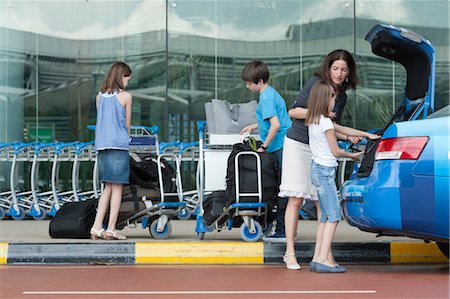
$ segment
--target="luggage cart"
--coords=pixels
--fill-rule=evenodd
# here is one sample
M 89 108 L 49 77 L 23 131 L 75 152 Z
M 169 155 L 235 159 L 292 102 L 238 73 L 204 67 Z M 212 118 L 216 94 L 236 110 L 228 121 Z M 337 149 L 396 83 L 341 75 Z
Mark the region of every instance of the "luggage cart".
M 184 216 L 186 204 L 183 200 L 181 170 L 180 166 L 181 162 L 179 158 L 176 154 L 160 154 L 157 159 L 160 196 L 160 202 L 155 205 L 153 209 L 152 208 L 148 209 L 149 215 L 147 219 L 151 219 L 154 215 L 158 215 L 157 219 L 153 220 L 149 225 L 149 230 L 152 237 L 158 239 L 164 239 L 169 237 L 171 233 L 171 228 L 170 219 L 176 216 L 182 217 Z M 162 169 L 163 165 L 161 159 L 163 159 L 175 161 L 176 173 L 176 192 L 164 192 L 164 181 Z M 143 222 L 143 227 L 145 223 Z
M 75 149 L 75 154 L 73 158 L 72 173 L 72 189 L 73 193 L 70 199 L 75 202 L 82 201 L 89 199 L 98 198 L 99 194 L 97 186 L 98 178 L 97 180 L 98 175 L 96 153 L 94 146 L 94 140 L 89 142 L 79 142 L 73 145 Z M 79 175 L 81 162 L 94 162 L 94 165 L 92 173 L 92 189 L 83 191 L 80 186 L 79 181 Z
M 159 142 L 158 137 L 159 129 L 156 125 L 150 128 L 146 127 L 141 127 L 131 135 L 132 139 L 130 146 L 130 151 L 135 152 L 137 151 L 132 147 L 134 136 L 139 133 L 142 136 L 147 136 L 148 144 L 153 143 L 155 147 L 145 147 L 143 153 L 157 154 L 156 162 L 157 162 L 159 193 L 159 199 L 148 195 L 142 198 L 147 209 L 145 209 L 132 216 L 132 218 L 127 221 L 140 222 L 143 229 L 148 228 L 151 236 L 156 239 L 164 239 L 170 236 L 172 229 L 170 222 L 171 219 L 176 216 L 184 215 L 184 209 L 186 205 L 183 201 L 181 171 L 180 165 L 181 161 L 178 155 L 180 142 Z M 164 178 L 163 169 L 165 166 L 161 159 L 168 161 L 173 161 L 175 164 L 175 184 L 176 188 L 175 192 L 165 192 L 164 187 Z
M 52 161 L 55 154 L 55 145 L 58 143 L 42 143 L 34 146 L 34 156 L 32 162 L 31 172 L 30 179 L 31 191 L 32 195 L 27 198 L 28 201 L 33 203 L 33 206 L 38 205 L 42 213 L 33 217 L 36 220 L 43 220 L 47 215 L 52 216 L 56 215 L 56 210 L 53 210 L 53 192 L 50 190 L 44 191 L 40 190 L 38 186 L 39 176 L 39 167 L 41 162 L 48 162 Z
M 197 163 L 195 177 L 197 181 L 198 174 L 199 146 L 199 142 L 195 142 L 181 142 L 179 146 L 179 151 L 178 155 L 181 163 L 187 162 L 192 163 Z M 182 190 L 183 197 L 183 201 L 186 203 L 186 207 L 177 215 L 180 220 L 185 220 L 190 219 L 192 215 L 196 215 L 198 212 L 198 207 L 199 203 L 197 189 L 188 191 Z
M 235 195 L 235 202 L 226 208 L 223 212 L 212 224 L 208 225 L 204 222 L 204 202 L 205 194 L 212 191 L 225 189 L 225 179 L 227 162 L 231 149 L 230 145 L 235 143 L 236 136 L 228 136 L 229 142 L 225 143 L 223 137 L 216 138 L 210 135 L 210 143 L 208 148 L 205 148 L 204 144 L 206 133 L 205 128 L 207 124 L 203 121 L 198 122 L 199 140 L 199 168 L 198 195 L 201 200 L 199 202 L 199 212 L 197 216 L 196 228 L 196 232 L 201 240 L 204 239 L 205 233 L 213 231 L 215 229 L 219 231 L 226 225 L 229 231 L 233 226 L 233 220 L 236 218 L 242 218 L 243 222 L 240 227 L 240 233 L 243 240 L 251 242 L 257 241 L 262 237 L 263 229 L 261 225 L 255 218 L 260 217 L 264 217 L 264 224 L 267 216 L 267 204 L 263 203 L 262 192 L 261 165 L 260 156 L 254 152 L 241 152 L 237 154 L 234 161 L 235 181 L 236 190 Z M 257 167 L 257 192 L 247 193 L 240 192 L 239 187 L 239 158 L 243 156 L 254 156 Z M 244 198 L 250 196 L 259 198 L 257 202 L 245 202 Z M 218 161 L 221 165 L 215 165 Z M 211 146 L 212 142 L 216 147 Z M 209 163 L 213 164 L 208 166 Z
M 60 166 L 62 162 L 69 162 L 74 160 L 76 148 L 73 146 L 79 142 L 71 142 L 69 143 L 59 143 L 55 145 L 55 152 L 53 157 L 52 166 L 51 179 L 51 183 L 53 206 L 52 210 L 58 211 L 63 204 L 70 202 L 73 198 L 73 190 L 71 189 L 64 191 L 60 189 L 59 175 L 60 171 Z
M 19 184 L 19 180 L 25 180 L 26 175 L 19 179 L 19 164 L 24 164 L 28 162 L 32 162 L 34 158 L 34 147 L 39 145 L 39 142 L 33 142 L 31 143 L 17 143 L 13 145 L 12 149 L 9 153 L 9 158 L 12 162 L 11 166 L 10 181 L 11 196 L 7 198 L 8 209 L 6 213 L 7 216 L 11 216 L 15 220 L 21 220 L 25 218 L 25 216 L 30 216 L 36 219 L 41 218 L 44 212 L 37 203 L 33 202 L 30 198 L 32 194 L 32 190 L 20 190 L 18 186 Z
M 0 143 L 0 162 L 4 165 L 9 165 L 7 166 L 1 168 L 5 169 L 9 169 L 8 173 L 5 172 L 5 178 L 10 176 L 11 167 L 9 166 L 10 161 L 9 156 L 10 158 L 10 152 L 14 152 L 14 145 L 20 142 L 14 142 L 12 143 Z M 0 193 L 0 220 L 5 217 L 6 213 L 10 208 L 12 199 L 12 193 L 10 188 L 7 190 L 2 190 Z

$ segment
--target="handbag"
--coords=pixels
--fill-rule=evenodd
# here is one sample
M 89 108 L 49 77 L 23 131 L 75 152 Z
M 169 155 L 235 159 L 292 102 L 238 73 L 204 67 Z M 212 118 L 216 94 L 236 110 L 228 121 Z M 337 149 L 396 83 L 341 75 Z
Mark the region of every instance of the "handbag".
M 245 103 L 235 103 L 233 104 L 225 100 L 214 99 L 209 103 L 205 103 L 205 107 L 206 119 L 208 127 L 208 132 L 211 134 L 239 134 L 244 127 L 257 122 L 256 117 L 256 111 L 257 103 L 255 100 Z

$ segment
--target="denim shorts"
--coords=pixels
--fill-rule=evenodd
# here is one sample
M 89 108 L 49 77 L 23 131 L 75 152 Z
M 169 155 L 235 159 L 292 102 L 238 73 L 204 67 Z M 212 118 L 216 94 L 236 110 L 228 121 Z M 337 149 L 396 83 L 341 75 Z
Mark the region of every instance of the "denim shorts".
M 342 218 L 335 180 L 336 174 L 336 167 L 332 167 L 324 166 L 318 164 L 313 161 L 311 168 L 311 179 L 312 183 L 316 188 L 318 194 L 321 211 L 321 215 L 320 222 L 337 222 L 343 219 Z
M 99 177 L 101 181 L 105 183 L 128 184 L 129 182 L 130 167 L 129 154 L 127 150 L 122 150 L 108 149 L 106 150 L 100 150 L 97 155 L 99 167 Z

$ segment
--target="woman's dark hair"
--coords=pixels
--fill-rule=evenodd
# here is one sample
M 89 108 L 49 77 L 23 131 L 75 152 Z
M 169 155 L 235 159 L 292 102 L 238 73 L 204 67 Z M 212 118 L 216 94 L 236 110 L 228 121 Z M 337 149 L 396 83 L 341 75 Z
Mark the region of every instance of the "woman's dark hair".
M 268 80 L 270 75 L 267 65 L 263 62 L 258 60 L 254 60 L 247 63 L 247 64 L 242 71 L 241 76 L 242 80 L 246 81 L 247 82 L 252 82 L 256 84 L 262 79 L 265 84 Z
M 317 76 L 326 81 L 330 84 L 338 91 L 344 91 L 349 88 L 356 89 L 356 85 L 358 84 L 358 81 L 356 69 L 356 64 L 353 57 L 351 53 L 346 50 L 338 49 L 331 52 L 323 59 L 318 71 L 314 74 Z M 346 62 L 349 69 L 349 73 L 346 80 L 339 86 L 335 86 L 335 85 L 330 78 L 330 69 L 333 63 L 338 60 L 342 60 Z
M 115 62 L 111 67 L 106 77 L 105 78 L 101 87 L 101 91 L 104 92 L 113 92 L 118 91 L 122 89 L 124 89 L 123 82 L 123 77 L 127 77 L 131 76 L 132 72 L 130 67 L 126 64 L 122 62 Z

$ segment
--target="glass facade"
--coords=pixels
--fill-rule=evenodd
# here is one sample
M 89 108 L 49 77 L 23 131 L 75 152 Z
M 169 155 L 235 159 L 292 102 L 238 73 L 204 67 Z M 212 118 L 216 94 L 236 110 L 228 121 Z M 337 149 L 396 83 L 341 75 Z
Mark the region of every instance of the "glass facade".
M 119 60 L 128 63 L 134 69 L 128 90 L 133 94 L 132 125 L 156 125 L 160 127 L 162 141 L 193 141 L 197 139 L 195 122 L 204 118 L 204 103 L 216 98 L 237 102 L 246 102 L 257 97 L 246 90 L 240 76 L 242 68 L 251 59 L 261 59 L 267 63 L 271 73 L 270 84 L 280 91 L 289 106 L 301 88 L 317 68 L 325 54 L 336 48 L 345 48 L 355 54 L 360 82 L 356 92 L 350 92 L 344 119 L 345 124 L 362 129 L 380 127 L 393 112 L 400 99 L 405 81 L 405 74 L 402 67 L 372 54 L 369 45 L 364 38 L 369 29 L 376 23 L 391 24 L 409 29 L 429 39 L 436 48 L 436 109 L 448 103 L 450 97 L 449 18 L 450 2 L 446 0 L 353 0 L 276 0 L 272 1 L 210 0 L 24 1 L 0 1 L 0 142 L 44 140 L 49 141 L 93 140 L 93 133 L 85 127 L 95 123 L 95 96 L 103 79 L 111 64 Z

